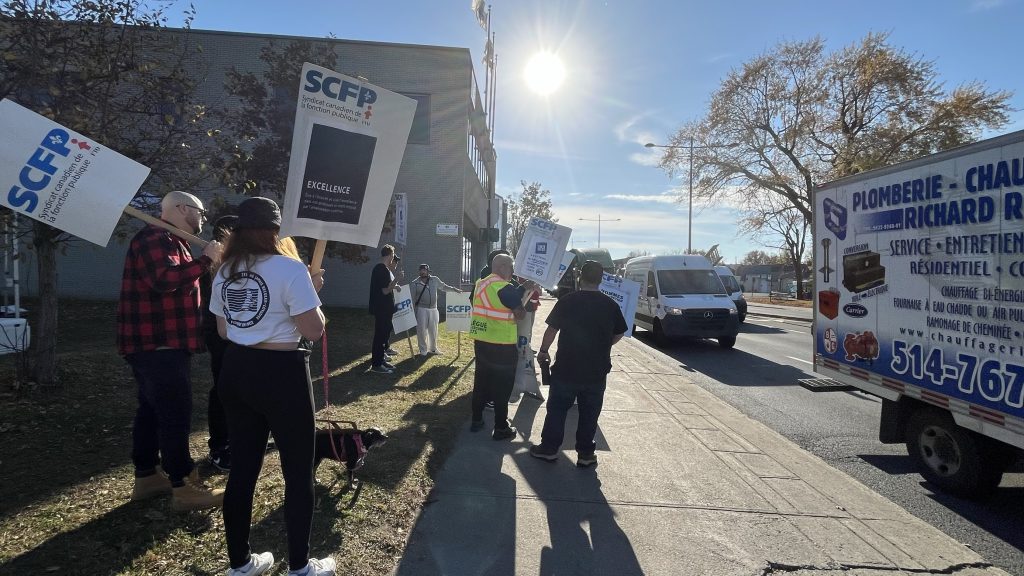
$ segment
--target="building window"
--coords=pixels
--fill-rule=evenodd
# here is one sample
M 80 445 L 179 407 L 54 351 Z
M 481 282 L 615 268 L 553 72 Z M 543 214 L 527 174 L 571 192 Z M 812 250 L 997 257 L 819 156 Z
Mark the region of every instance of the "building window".
M 464 288 L 465 287 L 474 283 L 476 279 L 472 267 L 473 260 L 472 259 L 473 252 L 472 247 L 472 242 L 465 238 L 462 238 L 462 248 L 463 256 L 462 263 L 461 282 Z
M 411 98 L 417 101 L 417 106 L 409 135 L 408 142 L 412 144 L 430 144 L 430 110 L 431 98 L 429 94 L 417 94 L 403 93 L 404 96 Z

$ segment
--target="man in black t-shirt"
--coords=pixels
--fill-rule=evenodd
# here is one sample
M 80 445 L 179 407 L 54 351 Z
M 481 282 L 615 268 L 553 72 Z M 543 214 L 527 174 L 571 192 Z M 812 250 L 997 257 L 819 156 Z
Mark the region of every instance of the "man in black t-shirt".
M 607 376 L 611 369 L 610 352 L 612 346 L 621 339 L 626 330 L 626 324 L 619 306 L 610 298 L 598 290 L 604 270 L 600 263 L 590 260 L 581 267 L 578 290 L 559 299 L 546 320 L 548 326 L 543 337 L 537 359 L 542 362 L 550 361 L 548 349 L 558 334 L 557 359 L 551 369 L 551 382 L 541 444 L 531 447 L 530 455 L 549 461 L 556 461 L 563 439 L 567 411 L 578 402 L 579 412 L 575 449 L 578 455 L 577 465 L 585 467 L 596 463 L 594 438 L 596 434 L 598 418 L 602 408 Z
M 371 354 L 371 371 L 383 373 L 392 373 L 394 368 L 387 360 L 386 352 L 391 331 L 395 305 L 394 293 L 399 290 L 398 285 L 404 275 L 399 269 L 397 276 L 391 272 L 392 263 L 395 258 L 394 247 L 390 245 L 384 245 L 381 249 L 381 260 L 373 269 L 371 276 L 368 311 L 375 319 L 375 323 Z

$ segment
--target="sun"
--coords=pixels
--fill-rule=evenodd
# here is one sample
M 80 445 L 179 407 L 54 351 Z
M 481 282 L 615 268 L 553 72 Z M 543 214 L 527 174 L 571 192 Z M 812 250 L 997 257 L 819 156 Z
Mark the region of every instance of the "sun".
M 557 90 L 563 82 L 565 77 L 565 68 L 561 60 L 556 54 L 542 50 L 532 56 L 525 67 L 523 75 L 526 83 L 530 90 L 539 95 L 546 96 L 551 94 Z

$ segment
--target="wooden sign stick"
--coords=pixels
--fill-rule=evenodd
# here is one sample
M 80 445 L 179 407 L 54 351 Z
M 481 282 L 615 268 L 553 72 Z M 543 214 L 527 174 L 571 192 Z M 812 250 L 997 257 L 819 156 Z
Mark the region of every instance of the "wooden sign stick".
M 316 242 L 310 265 L 310 270 L 314 273 L 320 270 L 325 252 L 327 240 L 318 239 Z
M 208 241 L 178 228 L 164 221 L 143 212 L 131 206 L 126 206 L 123 211 L 125 213 L 155 226 L 166 229 L 172 234 L 199 246 L 204 248 L 208 243 Z

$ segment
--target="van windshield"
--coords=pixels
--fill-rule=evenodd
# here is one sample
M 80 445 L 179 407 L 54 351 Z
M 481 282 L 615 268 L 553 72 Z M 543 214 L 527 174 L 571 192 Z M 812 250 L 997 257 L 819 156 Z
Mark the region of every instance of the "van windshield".
M 731 293 L 741 291 L 741 288 L 737 280 L 734 276 L 721 276 L 721 279 L 727 291 Z
M 660 293 L 667 296 L 674 295 L 699 294 L 726 294 L 723 284 L 716 272 L 712 270 L 663 270 L 657 272 Z

